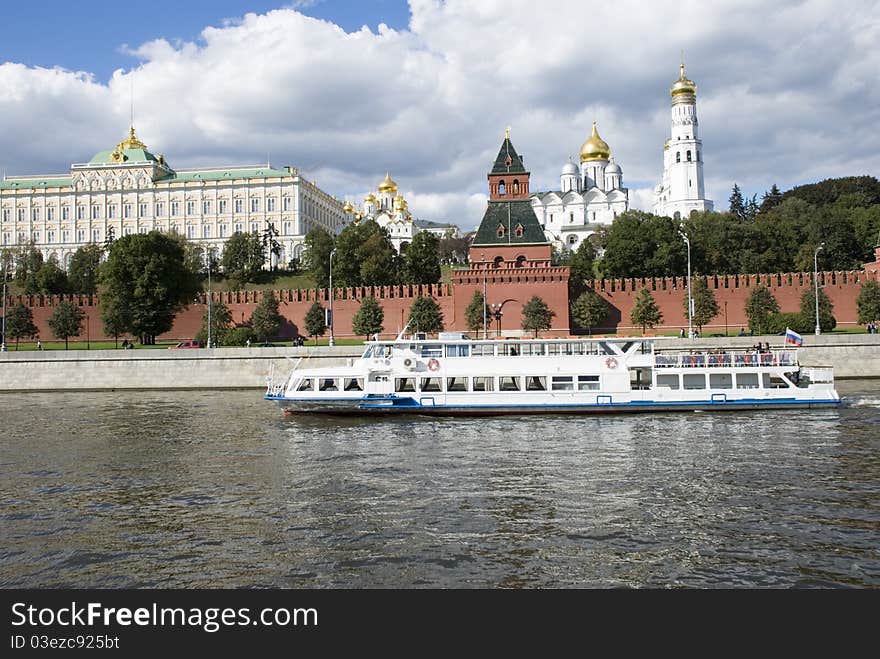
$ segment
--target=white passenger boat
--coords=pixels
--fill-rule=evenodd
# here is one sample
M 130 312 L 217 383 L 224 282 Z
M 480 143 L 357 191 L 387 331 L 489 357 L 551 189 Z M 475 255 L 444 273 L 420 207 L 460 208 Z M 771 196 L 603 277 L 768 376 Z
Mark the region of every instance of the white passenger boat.
M 437 415 L 485 415 L 496 414 L 650 412 L 678 410 L 724 410 L 834 407 L 841 403 L 834 386 L 832 367 L 800 367 L 796 349 L 665 349 L 666 339 L 651 338 L 537 339 L 519 340 L 474 340 L 461 333 L 441 333 L 436 340 L 420 336 L 367 343 L 363 355 L 346 366 L 310 368 L 307 360 L 299 360 L 282 381 L 270 375 L 265 399 L 277 402 L 287 413 L 411 413 Z

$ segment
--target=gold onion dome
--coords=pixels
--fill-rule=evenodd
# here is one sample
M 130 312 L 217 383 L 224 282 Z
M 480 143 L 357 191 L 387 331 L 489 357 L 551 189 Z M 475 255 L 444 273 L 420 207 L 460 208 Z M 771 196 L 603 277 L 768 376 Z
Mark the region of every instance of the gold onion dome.
M 583 144 L 580 151 L 580 162 L 603 160 L 608 160 L 610 156 L 610 147 L 598 134 L 596 122 L 594 120 L 591 135 Z
M 407 204 L 403 196 L 398 194 L 395 198 L 395 210 L 403 211 L 407 209 Z
M 673 98 L 677 96 L 686 94 L 695 95 L 697 90 L 696 84 L 685 76 L 685 67 L 683 63 L 680 66 L 680 78 L 671 86 L 670 93 Z
M 390 178 L 390 174 L 386 171 L 386 176 L 383 181 L 379 184 L 378 188 L 379 192 L 384 193 L 388 192 L 393 193 L 398 191 L 398 187 L 395 181 Z
M 343 207 L 343 212 L 346 213 L 351 213 L 355 210 L 353 205 L 348 201 L 346 201 Z
M 136 138 L 135 134 L 135 130 L 132 125 L 129 131 L 129 135 L 127 139 L 120 142 L 117 146 L 117 150 L 136 149 L 148 150 L 145 144 Z
M 365 202 L 371 202 L 375 203 L 376 199 L 375 194 L 374 196 L 372 192 L 369 192 L 365 198 Z

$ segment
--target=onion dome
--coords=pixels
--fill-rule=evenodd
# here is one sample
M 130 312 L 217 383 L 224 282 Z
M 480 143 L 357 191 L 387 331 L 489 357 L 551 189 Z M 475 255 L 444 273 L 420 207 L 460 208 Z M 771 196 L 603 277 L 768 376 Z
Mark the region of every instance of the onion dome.
M 621 169 L 619 165 L 618 166 L 612 157 L 609 165 L 605 167 L 604 174 L 621 174 Z
M 395 198 L 394 202 L 396 211 L 403 211 L 407 210 L 407 204 L 403 196 L 398 194 Z
M 354 212 L 355 209 L 353 205 L 348 201 L 346 201 L 343 207 L 343 212 L 347 214 L 350 213 Z
M 366 202 L 370 202 L 375 203 L 377 198 L 373 195 L 372 191 L 371 193 L 368 193 L 364 200 Z
M 583 144 L 580 151 L 580 162 L 603 160 L 608 160 L 610 156 L 610 147 L 598 134 L 596 122 L 594 120 L 591 135 Z
M 562 176 L 569 175 L 578 175 L 579 173 L 577 166 L 573 163 L 571 159 L 564 165 L 562 171 Z
M 395 181 L 390 178 L 390 174 L 386 171 L 386 176 L 384 180 L 379 184 L 378 189 L 379 193 L 394 193 L 398 191 L 398 187 Z
M 670 95 L 674 98 L 684 95 L 696 95 L 696 84 L 685 76 L 685 67 L 683 63 L 680 64 L 680 77 L 672 86 L 670 90 Z

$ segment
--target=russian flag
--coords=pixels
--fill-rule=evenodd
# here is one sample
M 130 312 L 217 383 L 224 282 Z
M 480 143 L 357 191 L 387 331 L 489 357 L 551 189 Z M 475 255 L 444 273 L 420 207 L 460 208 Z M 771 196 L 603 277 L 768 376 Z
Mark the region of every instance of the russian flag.
M 786 328 L 785 341 L 786 344 L 792 344 L 798 346 L 802 345 L 803 341 L 802 336 L 789 328 Z

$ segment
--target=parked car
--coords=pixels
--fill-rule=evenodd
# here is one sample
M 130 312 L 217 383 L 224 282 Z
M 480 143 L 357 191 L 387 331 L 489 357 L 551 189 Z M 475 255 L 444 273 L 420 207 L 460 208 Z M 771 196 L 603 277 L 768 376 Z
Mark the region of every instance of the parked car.
M 199 348 L 204 347 L 200 341 L 192 340 L 187 341 L 183 341 L 173 346 L 169 346 L 169 349 L 178 349 Z

